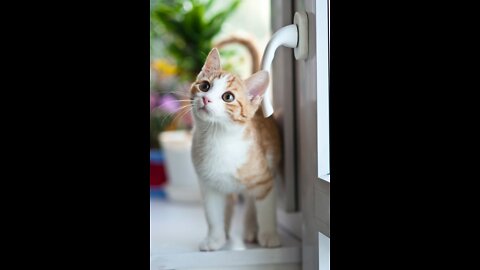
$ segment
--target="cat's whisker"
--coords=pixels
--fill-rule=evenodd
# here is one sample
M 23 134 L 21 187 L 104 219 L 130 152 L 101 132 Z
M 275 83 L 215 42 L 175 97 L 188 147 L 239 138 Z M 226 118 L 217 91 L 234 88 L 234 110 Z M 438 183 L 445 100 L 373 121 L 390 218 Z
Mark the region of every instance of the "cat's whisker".
M 168 101 L 163 102 L 159 105 L 155 107 L 161 107 L 166 106 L 172 103 L 190 102 L 193 100 L 170 100 Z
M 181 112 L 181 110 L 185 109 L 185 108 L 193 106 L 194 105 L 188 104 L 183 106 L 182 106 L 176 109 L 174 112 L 168 113 L 166 114 L 171 114 L 171 115 Z
M 192 104 L 188 104 L 183 106 L 179 108 L 178 108 L 176 112 L 177 112 L 185 108 L 189 107 L 193 107 L 193 105 Z
M 181 96 L 188 98 L 190 98 L 190 93 L 189 95 L 188 91 L 176 90 L 172 91 L 169 91 L 165 93 L 172 94 L 173 94 Z
M 184 110 L 186 111 L 176 116 L 172 121 L 173 122 L 178 118 L 180 119 L 184 117 L 188 112 L 192 111 L 192 108 L 186 110 Z
M 174 116 L 177 112 L 178 114 L 178 110 L 177 110 L 173 112 L 166 112 L 162 111 L 163 116 L 162 114 L 160 118 L 162 120 L 161 125 L 163 125 L 164 121 L 169 118 Z
M 161 125 L 163 125 L 165 121 L 169 118 L 174 116 L 174 118 L 173 118 L 171 122 L 174 122 L 177 117 L 178 119 L 178 115 L 184 112 L 183 111 L 183 110 L 193 106 L 192 104 L 188 104 L 179 108 L 174 112 L 170 113 L 166 113 L 166 115 L 162 117 L 162 120 Z M 177 115 L 175 116 L 173 115 Z
M 192 101 L 192 99 L 178 99 L 174 100 L 169 100 L 162 103 L 163 105 L 163 103 L 172 102 L 177 102 L 188 101 Z
M 176 113 L 168 113 L 166 114 L 161 117 L 161 121 L 160 125 L 163 126 L 163 125 L 167 119 L 173 117 L 173 115 Z
M 186 116 L 186 114 L 192 112 L 193 108 L 189 108 L 191 109 L 185 111 L 185 113 L 180 117 L 182 118 Z
M 167 105 L 169 104 L 167 103 L 176 102 L 176 99 L 175 101 L 173 100 L 169 101 L 167 101 L 155 107 L 151 110 L 152 113 L 155 112 L 161 108 L 166 106 Z M 181 100 L 178 102 L 183 101 L 192 101 L 190 100 Z M 192 104 L 186 104 L 190 106 Z M 177 108 L 176 110 L 178 110 Z

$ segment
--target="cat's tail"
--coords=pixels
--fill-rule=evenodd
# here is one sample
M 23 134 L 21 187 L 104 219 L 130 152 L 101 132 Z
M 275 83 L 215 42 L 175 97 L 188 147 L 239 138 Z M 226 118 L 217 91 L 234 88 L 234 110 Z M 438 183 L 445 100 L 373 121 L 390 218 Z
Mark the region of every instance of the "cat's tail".
M 252 62 L 252 74 L 260 70 L 260 58 L 259 53 L 256 46 L 252 40 L 250 39 L 239 37 L 231 37 L 229 38 L 219 42 L 215 45 L 215 47 L 220 48 L 226 45 L 231 44 L 240 44 L 247 48 L 250 54 Z

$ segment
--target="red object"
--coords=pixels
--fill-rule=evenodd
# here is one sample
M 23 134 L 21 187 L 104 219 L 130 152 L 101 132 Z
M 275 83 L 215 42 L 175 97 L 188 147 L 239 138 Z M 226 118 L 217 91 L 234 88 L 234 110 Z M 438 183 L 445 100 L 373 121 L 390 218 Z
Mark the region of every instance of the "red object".
M 154 163 L 150 162 L 150 186 L 152 187 L 156 187 L 163 186 L 166 182 L 166 175 L 164 166 L 163 162 L 161 163 Z

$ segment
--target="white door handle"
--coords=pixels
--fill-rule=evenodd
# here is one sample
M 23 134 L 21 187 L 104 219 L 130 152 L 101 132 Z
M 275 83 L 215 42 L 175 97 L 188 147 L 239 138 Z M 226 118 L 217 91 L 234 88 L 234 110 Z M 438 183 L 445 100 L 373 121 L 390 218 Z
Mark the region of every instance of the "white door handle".
M 291 48 L 294 48 L 294 52 L 296 60 L 306 59 L 308 55 L 308 20 L 306 12 L 296 12 L 294 18 L 294 24 L 284 26 L 274 33 L 267 45 L 264 52 L 261 65 L 261 70 L 264 70 L 270 73 L 271 65 L 276 51 L 278 47 L 283 46 Z M 274 111 L 270 98 L 271 94 L 270 92 L 266 92 L 262 101 L 262 106 L 264 117 L 268 117 L 272 115 Z M 270 89 L 267 91 L 271 91 L 271 87 Z

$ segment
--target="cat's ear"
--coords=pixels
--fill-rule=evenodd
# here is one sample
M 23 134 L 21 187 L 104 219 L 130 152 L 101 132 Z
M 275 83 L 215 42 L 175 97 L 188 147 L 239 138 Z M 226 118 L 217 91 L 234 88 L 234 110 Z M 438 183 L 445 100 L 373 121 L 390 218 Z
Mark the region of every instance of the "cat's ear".
M 200 72 L 199 77 L 202 76 L 207 76 L 212 73 L 221 70 L 220 56 L 219 52 L 217 48 L 213 48 L 208 55 L 202 68 L 202 71 Z
M 262 70 L 257 72 L 250 77 L 246 80 L 245 81 L 246 88 L 248 92 L 248 96 L 251 102 L 256 105 L 259 105 L 263 97 L 263 95 L 267 89 L 269 82 L 269 73 L 266 71 Z

